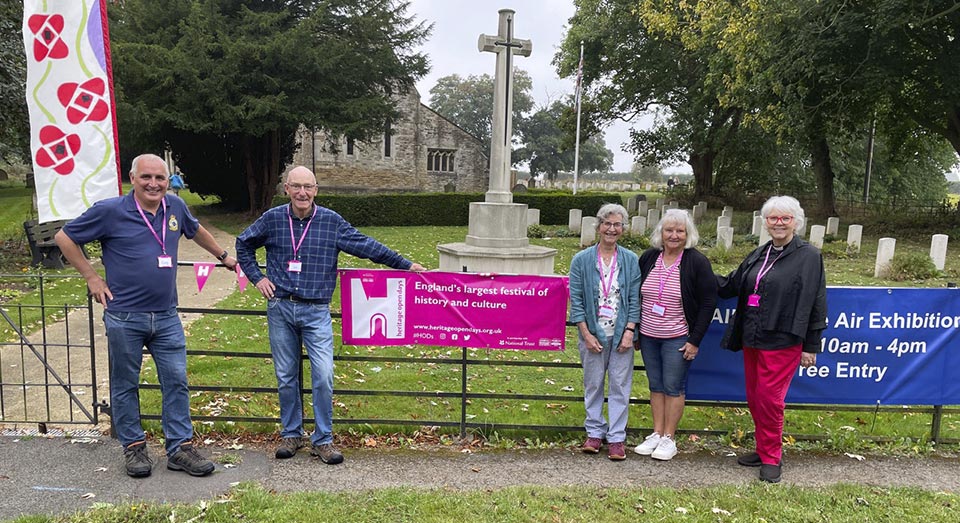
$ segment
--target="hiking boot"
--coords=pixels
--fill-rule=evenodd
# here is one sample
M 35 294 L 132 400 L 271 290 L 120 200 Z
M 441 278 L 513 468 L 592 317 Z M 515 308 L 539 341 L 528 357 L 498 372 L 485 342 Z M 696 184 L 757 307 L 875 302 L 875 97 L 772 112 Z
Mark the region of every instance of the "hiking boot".
M 599 438 L 588 437 L 587 439 L 581 448 L 582 452 L 590 454 L 598 454 L 602 444 L 602 440 Z
M 183 444 L 176 453 L 168 457 L 167 462 L 167 468 L 171 470 L 180 471 L 184 471 L 193 476 L 204 476 L 208 475 L 214 471 L 215 465 L 209 460 L 205 458 L 190 444 Z
M 286 459 L 291 458 L 296 454 L 298 450 L 304 446 L 302 437 L 285 437 L 278 448 L 276 449 L 275 456 L 278 459 Z
M 659 433 L 655 432 L 645 438 L 645 439 L 642 443 L 635 447 L 634 452 L 637 454 L 646 456 L 651 455 L 658 446 L 662 437 Z
M 124 449 L 124 457 L 126 472 L 128 476 L 138 478 L 150 476 L 153 462 L 150 457 L 145 442 L 142 441 L 131 444 Z
M 624 442 L 617 442 L 615 443 L 609 443 L 608 450 L 608 459 L 615 461 L 620 461 L 625 460 L 626 456 L 625 451 L 625 447 Z
M 675 442 L 671 436 L 665 436 L 661 438 L 657 447 L 651 454 L 651 458 L 658 460 L 665 461 L 672 459 L 678 452 Z
M 343 463 L 344 458 L 341 452 L 331 444 L 323 444 L 319 445 L 313 444 L 311 452 L 312 455 L 320 458 L 324 463 L 332 465 Z
M 749 454 L 744 455 L 737 458 L 737 463 L 742 466 L 751 467 L 758 467 L 762 465 L 761 459 L 758 453 L 754 452 Z
M 759 477 L 760 481 L 771 483 L 779 483 L 781 480 L 781 466 L 777 465 L 761 464 L 760 468 Z

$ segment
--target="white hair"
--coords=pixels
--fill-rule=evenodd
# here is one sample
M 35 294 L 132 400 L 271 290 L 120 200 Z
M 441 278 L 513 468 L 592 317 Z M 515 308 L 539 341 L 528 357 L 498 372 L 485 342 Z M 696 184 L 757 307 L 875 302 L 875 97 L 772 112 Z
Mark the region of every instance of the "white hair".
M 161 158 L 154 154 L 146 153 L 137 156 L 132 160 L 131 165 L 131 169 L 130 174 L 134 176 L 140 173 L 138 171 L 139 163 L 143 160 L 150 159 L 154 159 L 158 161 L 163 164 L 163 171 L 165 175 L 169 175 L 168 167 L 165 161 Z
M 650 240 L 651 246 L 658 249 L 662 249 L 662 230 L 665 223 L 675 223 L 682 224 L 686 230 L 686 240 L 685 249 L 694 247 L 698 244 L 699 238 L 699 234 L 693 220 L 690 215 L 686 210 L 678 209 L 670 209 L 665 211 L 663 216 L 658 223 L 651 234 Z
M 597 218 L 596 229 L 599 230 L 600 224 L 613 214 L 620 214 L 623 220 L 629 220 L 629 215 L 627 211 L 622 205 L 613 203 L 607 203 L 600 208 L 596 216 Z M 627 227 L 625 223 L 623 227 Z
M 803 228 L 805 221 L 805 213 L 798 200 L 790 196 L 773 196 L 764 203 L 761 209 L 761 216 L 765 219 L 775 211 L 780 211 L 793 216 L 796 230 Z

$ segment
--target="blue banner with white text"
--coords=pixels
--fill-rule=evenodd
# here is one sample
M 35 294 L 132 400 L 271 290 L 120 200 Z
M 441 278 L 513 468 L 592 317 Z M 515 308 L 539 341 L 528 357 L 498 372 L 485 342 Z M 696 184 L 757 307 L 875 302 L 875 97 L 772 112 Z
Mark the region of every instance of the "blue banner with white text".
M 960 294 L 957 289 L 830 287 L 827 291 L 828 325 L 821 340 L 823 351 L 817 357 L 816 365 L 808 368 L 798 367 L 786 399 L 790 403 L 896 405 L 960 405 L 960 346 Z M 719 348 L 722 335 L 735 310 L 736 300 L 722 300 L 715 311 L 714 320 L 701 344 L 698 356 L 691 365 L 687 387 L 687 399 L 745 401 L 744 388 L 743 355 Z

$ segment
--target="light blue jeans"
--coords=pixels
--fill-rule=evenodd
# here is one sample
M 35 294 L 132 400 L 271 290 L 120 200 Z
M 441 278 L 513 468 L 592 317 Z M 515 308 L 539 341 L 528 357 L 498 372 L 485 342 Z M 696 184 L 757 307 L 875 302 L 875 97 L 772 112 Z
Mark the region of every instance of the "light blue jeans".
M 267 312 L 270 345 L 276 371 L 283 437 L 301 437 L 303 433 L 303 410 L 300 377 L 301 347 L 305 347 L 311 365 L 312 401 L 316 428 L 311 438 L 314 445 L 332 443 L 333 408 L 332 404 L 334 376 L 332 322 L 328 305 L 293 302 L 289 300 L 273 299 L 268 301 Z
M 167 456 L 177 453 L 181 444 L 190 440 L 193 435 L 186 370 L 186 352 L 184 332 L 176 308 L 167 311 L 146 313 L 105 311 L 103 316 L 108 342 L 112 422 L 119 440 L 123 446 L 146 439 L 140 417 L 139 389 L 143 347 L 147 348 L 154 361 L 162 395 L 162 411 L 161 422 L 164 433 Z
M 692 361 L 684 358 L 680 350 L 686 343 L 687 337 L 683 336 L 672 338 L 657 338 L 641 335 L 640 340 L 640 348 L 651 392 L 660 393 L 673 397 L 685 396 L 685 386 L 687 382 L 688 370 Z
M 618 352 L 610 337 L 599 354 L 587 350 L 583 338 L 578 335 L 578 347 L 584 374 L 584 400 L 586 415 L 584 426 L 588 437 L 606 439 L 608 443 L 624 442 L 626 438 L 626 429 L 628 421 L 629 400 L 632 387 L 634 356 L 635 352 L 632 348 L 622 353 Z M 609 425 L 603 416 L 605 382 L 609 376 L 608 414 Z

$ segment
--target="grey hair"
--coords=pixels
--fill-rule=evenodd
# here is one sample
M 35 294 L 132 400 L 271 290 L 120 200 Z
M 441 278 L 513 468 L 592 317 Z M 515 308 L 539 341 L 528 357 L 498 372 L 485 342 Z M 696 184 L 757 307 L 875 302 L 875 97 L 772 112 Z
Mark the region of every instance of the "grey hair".
M 612 214 L 620 214 L 625 221 L 629 219 L 629 215 L 626 209 L 622 205 L 613 203 L 606 203 L 598 211 L 596 216 L 597 218 L 596 229 L 599 230 L 600 224 Z M 623 227 L 627 227 L 625 223 Z
M 802 229 L 805 223 L 805 213 L 798 200 L 790 196 L 773 196 L 764 203 L 761 209 L 761 215 L 765 220 L 774 211 L 783 211 L 793 216 L 796 229 Z
M 692 218 L 687 210 L 677 209 L 670 209 L 665 211 L 663 216 L 658 223 L 651 234 L 650 240 L 651 246 L 658 249 L 662 249 L 662 230 L 665 223 L 679 223 L 685 226 L 686 232 L 686 240 L 685 249 L 695 247 L 699 241 L 699 234 Z
M 139 164 L 142 160 L 149 159 L 155 159 L 162 163 L 163 167 L 164 174 L 169 176 L 168 166 L 164 160 L 158 156 L 154 154 L 149 153 L 145 153 L 137 156 L 132 160 L 131 164 L 131 168 L 130 175 L 135 176 L 138 174 L 138 170 Z

